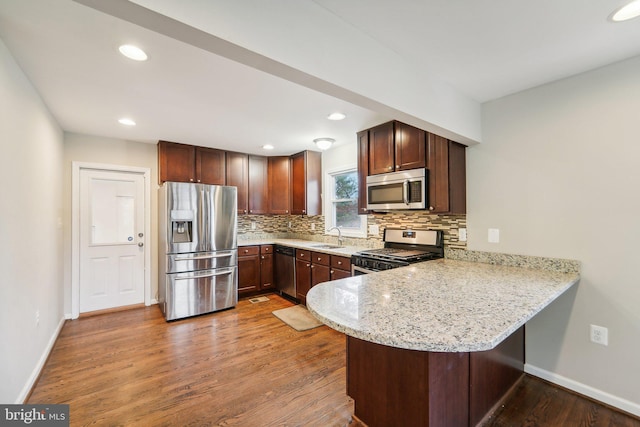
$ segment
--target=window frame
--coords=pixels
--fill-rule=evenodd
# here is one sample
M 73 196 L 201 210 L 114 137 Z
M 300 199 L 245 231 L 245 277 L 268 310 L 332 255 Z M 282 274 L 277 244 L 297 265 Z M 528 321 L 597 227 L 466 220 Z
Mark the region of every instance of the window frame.
M 355 173 L 358 179 L 357 166 L 352 166 L 345 166 L 325 171 L 325 193 L 328 197 L 325 197 L 325 235 L 338 236 L 338 232 L 335 230 L 327 231 L 331 228 L 335 226 L 335 207 L 337 202 L 351 200 L 353 199 L 334 199 L 335 193 L 335 176 L 347 173 Z M 367 238 L 367 215 L 358 215 L 361 225 L 357 228 L 341 229 L 342 236 L 350 237 L 363 238 Z

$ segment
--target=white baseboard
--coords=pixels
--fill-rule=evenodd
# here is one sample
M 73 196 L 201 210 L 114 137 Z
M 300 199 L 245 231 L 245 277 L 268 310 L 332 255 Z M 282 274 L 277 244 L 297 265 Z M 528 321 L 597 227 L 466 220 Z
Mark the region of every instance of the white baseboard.
M 37 364 L 20 394 L 17 398 L 15 404 L 23 404 L 27 398 L 32 388 L 37 380 L 58 337 L 66 320 L 67 315 L 65 315 L 60 321 L 56 329 L 52 335 L 46 347 Z
M 524 372 L 543 379 L 573 391 L 580 394 L 591 398 L 636 416 L 640 416 L 640 404 L 632 402 L 622 398 L 615 396 L 603 391 L 578 382 L 554 373 L 525 363 Z

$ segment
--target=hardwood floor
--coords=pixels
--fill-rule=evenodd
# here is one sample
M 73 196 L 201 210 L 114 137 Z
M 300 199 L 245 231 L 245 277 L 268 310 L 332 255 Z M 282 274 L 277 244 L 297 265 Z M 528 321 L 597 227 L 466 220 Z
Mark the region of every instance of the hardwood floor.
M 276 295 L 269 295 L 269 301 L 254 304 L 243 299 L 235 309 L 169 323 L 165 322 L 157 306 L 141 308 L 67 321 L 27 403 L 70 403 L 71 425 L 170 426 L 344 426 L 350 423 L 354 403 L 346 396 L 345 339 L 343 335 L 325 326 L 303 332 L 297 332 L 277 319 L 271 312 L 294 304 Z M 526 377 L 507 402 L 486 424 L 495 427 L 518 426 L 541 427 L 546 426 L 640 427 L 640 421 L 531 377 Z M 349 427 L 361 426 L 356 420 Z

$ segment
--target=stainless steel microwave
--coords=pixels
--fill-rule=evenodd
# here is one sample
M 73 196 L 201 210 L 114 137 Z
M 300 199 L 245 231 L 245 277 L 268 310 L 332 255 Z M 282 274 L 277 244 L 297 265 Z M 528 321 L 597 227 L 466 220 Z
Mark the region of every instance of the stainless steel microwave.
M 427 205 L 427 174 L 425 168 L 368 176 L 366 181 L 367 195 L 367 209 L 377 211 L 401 210 L 410 209 L 426 209 Z

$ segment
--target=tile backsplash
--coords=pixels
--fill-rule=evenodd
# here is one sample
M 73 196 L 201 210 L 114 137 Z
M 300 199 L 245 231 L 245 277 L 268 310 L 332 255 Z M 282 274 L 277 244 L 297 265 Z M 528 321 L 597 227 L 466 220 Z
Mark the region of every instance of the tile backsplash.
M 376 235 L 370 235 L 366 238 L 345 238 L 345 245 L 369 247 L 381 247 L 383 229 L 397 227 L 419 229 L 434 229 L 443 231 L 445 247 L 456 249 L 466 249 L 466 242 L 458 242 L 458 229 L 466 227 L 466 215 L 434 215 L 423 212 L 409 211 L 395 211 L 387 214 L 371 214 L 367 216 L 367 225 L 378 225 L 380 233 Z M 333 242 L 336 237 L 324 235 L 324 216 L 264 215 L 238 215 L 238 221 L 239 239 L 279 238 L 296 238 L 314 240 L 325 242 Z

